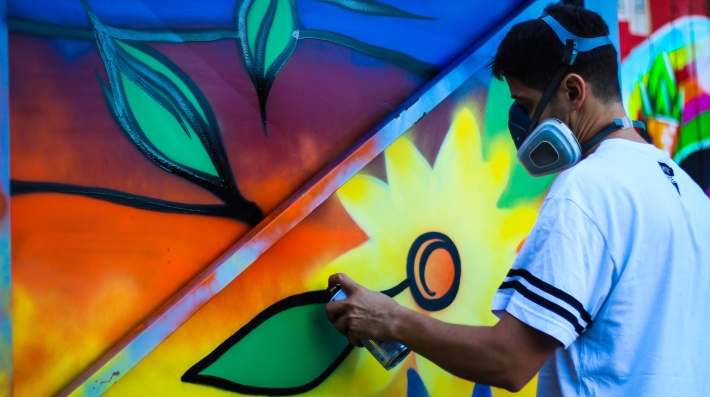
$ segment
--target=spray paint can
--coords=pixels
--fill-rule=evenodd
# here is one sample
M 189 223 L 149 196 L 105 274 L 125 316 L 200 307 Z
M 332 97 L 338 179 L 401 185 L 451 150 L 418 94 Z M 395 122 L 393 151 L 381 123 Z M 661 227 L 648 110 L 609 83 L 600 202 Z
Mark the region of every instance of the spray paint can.
M 398 342 L 390 341 L 368 340 L 362 339 L 360 341 L 363 345 L 377 360 L 386 370 L 390 370 L 399 364 L 412 351 L 408 348 Z M 337 284 L 329 290 L 331 298 L 330 297 L 330 302 L 347 299 L 347 295 L 340 285 Z

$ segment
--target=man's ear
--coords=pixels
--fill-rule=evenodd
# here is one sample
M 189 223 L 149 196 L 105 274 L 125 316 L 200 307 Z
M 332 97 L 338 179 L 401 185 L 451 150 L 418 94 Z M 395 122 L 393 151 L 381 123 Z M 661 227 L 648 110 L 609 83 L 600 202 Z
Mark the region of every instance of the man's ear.
M 569 104 L 571 111 L 576 111 L 580 109 L 583 103 L 586 98 L 587 90 L 586 84 L 583 78 L 577 74 L 571 73 L 564 78 L 561 84 L 562 90 L 563 88 L 564 100 Z

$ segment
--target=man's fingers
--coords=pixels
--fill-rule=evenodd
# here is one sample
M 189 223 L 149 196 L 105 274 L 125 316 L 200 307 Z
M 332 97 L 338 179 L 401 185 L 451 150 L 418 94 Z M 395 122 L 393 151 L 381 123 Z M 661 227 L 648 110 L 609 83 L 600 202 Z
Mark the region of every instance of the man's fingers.
M 354 338 L 349 335 L 348 334 L 348 338 L 349 342 L 355 346 L 360 347 L 362 347 L 362 345 L 358 339 Z
M 329 276 L 329 288 L 339 283 L 347 295 L 351 295 L 353 291 L 360 286 L 348 276 L 343 273 L 337 273 Z
M 349 320 L 345 317 L 341 317 L 338 319 L 333 323 L 336 329 L 342 334 L 347 337 L 348 337 L 349 325 Z
M 336 301 L 328 303 L 325 308 L 327 316 L 330 322 L 333 323 L 346 312 L 347 303 L 343 300 L 340 301 Z

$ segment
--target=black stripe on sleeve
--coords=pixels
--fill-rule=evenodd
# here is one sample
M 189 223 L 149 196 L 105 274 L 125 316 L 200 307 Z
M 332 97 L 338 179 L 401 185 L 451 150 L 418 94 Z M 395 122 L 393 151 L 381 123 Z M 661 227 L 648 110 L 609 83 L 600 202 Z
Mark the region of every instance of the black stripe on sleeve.
M 578 311 L 582 319 L 586 322 L 588 328 L 592 323 L 592 319 L 590 314 L 586 311 L 581 303 L 571 295 L 545 282 L 531 274 L 530 272 L 524 269 L 511 269 L 506 277 L 514 277 L 518 276 L 523 278 L 532 285 L 541 290 L 565 302 Z
M 574 328 L 577 334 L 581 334 L 585 329 L 579 323 L 577 317 L 561 306 L 538 295 L 526 288 L 523 284 L 516 280 L 504 282 L 498 289 L 513 289 L 518 292 L 526 298 L 544 308 L 558 315 L 569 322 Z

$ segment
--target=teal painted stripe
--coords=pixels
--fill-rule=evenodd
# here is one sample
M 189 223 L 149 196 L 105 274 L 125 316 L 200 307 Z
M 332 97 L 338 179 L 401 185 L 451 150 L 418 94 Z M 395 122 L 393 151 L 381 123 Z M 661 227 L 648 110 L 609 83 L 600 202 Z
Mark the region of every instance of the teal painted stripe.
M 412 57 L 404 53 L 398 51 L 372 45 L 365 43 L 341 34 L 331 32 L 315 30 L 301 30 L 299 34 L 299 39 L 313 39 L 326 41 L 341 45 L 370 56 L 381 59 L 392 64 L 408 70 L 415 74 L 428 78 L 433 77 L 438 71 L 436 66 Z
M 149 42 L 170 42 L 174 43 L 189 42 L 205 42 L 226 39 L 237 39 L 237 31 L 229 29 L 189 30 L 140 30 L 119 28 L 105 25 L 106 30 L 113 38 Z M 18 18 L 8 18 L 8 27 L 11 32 L 39 36 L 94 41 L 95 39 L 93 31 L 88 28 L 65 26 L 45 23 Z

